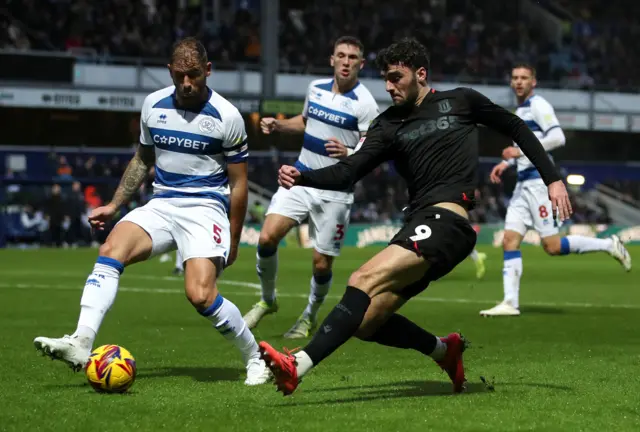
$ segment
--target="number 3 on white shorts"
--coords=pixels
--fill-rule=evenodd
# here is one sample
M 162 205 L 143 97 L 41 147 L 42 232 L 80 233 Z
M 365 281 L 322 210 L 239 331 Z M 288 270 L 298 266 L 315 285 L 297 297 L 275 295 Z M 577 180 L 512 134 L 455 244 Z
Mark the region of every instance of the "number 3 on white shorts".
M 410 240 L 415 242 L 427 239 L 432 236 L 432 230 L 426 225 L 420 225 L 415 228 L 415 231 L 416 235 L 410 237 Z

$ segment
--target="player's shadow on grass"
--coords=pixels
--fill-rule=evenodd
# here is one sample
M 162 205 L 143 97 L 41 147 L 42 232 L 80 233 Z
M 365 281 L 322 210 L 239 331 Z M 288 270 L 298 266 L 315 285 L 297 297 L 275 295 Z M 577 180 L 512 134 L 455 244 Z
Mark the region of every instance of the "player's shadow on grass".
M 343 391 L 356 392 L 358 393 L 350 397 L 310 402 L 299 402 L 285 405 L 291 406 L 304 405 L 327 405 L 345 403 L 363 402 L 376 400 L 434 396 L 452 396 L 451 383 L 442 381 L 404 381 L 399 382 L 374 385 L 352 386 L 347 386 L 315 389 L 314 393 Z M 467 388 L 464 393 L 476 393 L 489 392 L 484 384 L 480 383 L 467 383 Z
M 291 404 L 285 404 L 288 406 L 317 405 L 327 405 L 345 403 L 363 402 L 376 400 L 434 396 L 453 396 L 451 386 L 451 382 L 439 381 L 425 381 L 411 380 L 406 381 L 372 385 L 335 387 L 315 389 L 314 393 L 346 391 L 357 393 L 350 397 L 318 401 L 302 402 L 298 402 Z M 534 383 L 499 383 L 496 387 L 509 386 L 518 386 L 537 387 L 568 391 L 573 389 L 569 387 L 550 384 Z M 478 393 L 490 393 L 494 391 L 489 389 L 484 383 L 478 382 L 467 382 L 466 389 L 462 395 Z
M 214 367 L 164 367 L 139 372 L 136 379 L 158 378 L 167 377 L 190 377 L 199 382 L 234 381 L 238 381 L 242 376 L 244 371 L 236 368 Z

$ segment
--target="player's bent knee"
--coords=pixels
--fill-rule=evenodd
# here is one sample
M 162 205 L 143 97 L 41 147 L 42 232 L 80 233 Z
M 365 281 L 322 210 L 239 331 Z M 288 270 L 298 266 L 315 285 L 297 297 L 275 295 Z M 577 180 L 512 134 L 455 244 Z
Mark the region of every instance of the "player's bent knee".
M 559 236 L 555 236 L 551 237 L 547 237 L 542 240 L 542 244 L 544 251 L 548 254 L 553 256 L 561 254 L 561 242 Z
M 376 276 L 371 270 L 360 268 L 350 275 L 348 282 L 348 285 L 359 289 L 365 292 L 371 297 L 375 294 L 375 287 Z
M 99 247 L 99 255 L 105 257 L 111 258 L 116 260 L 126 265 L 130 263 L 131 259 L 132 252 L 125 242 L 121 244 L 108 237 L 104 244 Z
M 218 294 L 216 283 L 217 275 L 221 269 L 219 260 L 195 259 L 191 259 L 186 262 L 185 271 L 185 292 L 188 299 L 193 306 L 200 312 L 208 308 L 214 301 Z
M 259 239 L 258 246 L 262 248 L 268 248 L 270 249 L 277 248 L 281 240 L 278 236 L 271 232 L 263 229 L 260 233 Z
M 196 280 L 187 282 L 186 291 L 186 295 L 189 301 L 197 311 L 202 311 L 208 308 L 213 302 L 218 294 L 215 284 L 212 281 Z
M 520 235 L 516 233 L 511 233 L 507 231 L 504 235 L 503 242 L 502 241 L 503 250 L 508 251 L 517 250 L 520 245 Z
M 324 255 L 314 251 L 313 262 L 313 275 L 325 275 L 330 273 L 332 269 L 333 257 Z

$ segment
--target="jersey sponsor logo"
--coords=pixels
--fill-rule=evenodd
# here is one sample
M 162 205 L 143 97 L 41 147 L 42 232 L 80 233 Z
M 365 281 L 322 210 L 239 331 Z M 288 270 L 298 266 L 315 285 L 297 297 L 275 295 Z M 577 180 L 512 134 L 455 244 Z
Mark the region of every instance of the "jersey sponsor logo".
M 308 113 L 322 119 L 328 120 L 329 122 L 338 123 L 344 125 L 347 120 L 347 117 L 338 115 L 313 106 L 309 106 Z
M 458 126 L 458 116 L 441 116 L 439 118 L 421 122 L 420 127 L 407 132 L 398 131 L 398 136 L 399 140 L 404 143 L 429 135 L 439 130 L 442 131 Z
M 156 128 L 149 128 L 152 140 L 158 148 L 181 153 L 214 155 L 222 152 L 222 140 L 220 139 L 208 136 L 181 131 Z
M 167 115 L 165 114 L 161 114 L 158 118 L 157 123 L 162 124 L 167 124 L 166 118 L 167 120 Z
M 209 143 L 207 142 L 189 139 L 190 138 L 182 138 L 157 134 L 153 134 L 153 139 L 154 143 L 159 144 L 164 144 L 168 146 L 177 145 L 178 147 L 189 148 L 196 150 L 200 149 L 205 150 Z

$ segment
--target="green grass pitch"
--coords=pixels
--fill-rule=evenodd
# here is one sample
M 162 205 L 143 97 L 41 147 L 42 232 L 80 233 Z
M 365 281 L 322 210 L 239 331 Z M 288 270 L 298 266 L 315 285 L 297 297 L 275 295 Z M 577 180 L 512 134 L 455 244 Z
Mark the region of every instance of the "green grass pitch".
M 468 389 L 464 395 L 450 395 L 450 381 L 430 359 L 412 351 L 395 350 L 353 339 L 307 376 L 295 394 L 285 399 L 270 385 L 249 388 L 242 385 L 244 371 L 238 354 L 185 300 L 181 279 L 169 276 L 172 265 L 154 260 L 128 268 L 121 280 L 121 289 L 96 342 L 119 344 L 130 350 L 138 362 L 138 379 L 126 395 L 98 395 L 87 385 L 82 373 L 75 374 L 63 364 L 38 356 L 31 342 L 36 335 L 57 336 L 74 332 L 82 287 L 96 257 L 96 250 L 0 250 L 0 431 L 86 430 L 331 431 L 513 431 L 640 430 L 640 273 L 625 273 L 615 260 L 604 254 L 548 258 L 538 247 L 523 249 L 524 273 L 521 286 L 522 316 L 517 318 L 480 318 L 478 311 L 495 303 L 502 296 L 501 251 L 483 248 L 489 254 L 486 279 L 476 282 L 470 259 L 407 305 L 401 313 L 440 336 L 460 329 L 472 343 L 465 355 Z M 266 318 L 254 334 L 278 347 L 297 347 L 281 337 L 305 306 L 311 266 L 311 251 L 283 248 L 280 252 L 280 313 Z M 254 249 L 244 248 L 237 263 L 224 274 L 220 290 L 244 312 L 257 300 Z M 375 253 L 376 249 L 346 249 L 335 265 L 334 287 L 320 315 L 325 316 L 341 296 L 349 274 Z M 482 375 L 495 384 L 492 392 L 480 380 Z M 640 247 L 630 248 L 632 256 L 640 257 Z

